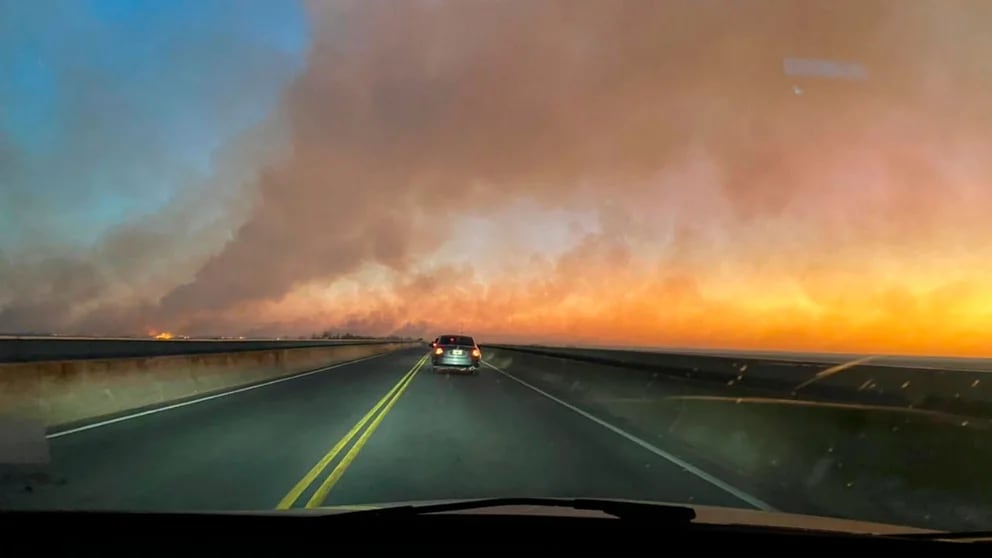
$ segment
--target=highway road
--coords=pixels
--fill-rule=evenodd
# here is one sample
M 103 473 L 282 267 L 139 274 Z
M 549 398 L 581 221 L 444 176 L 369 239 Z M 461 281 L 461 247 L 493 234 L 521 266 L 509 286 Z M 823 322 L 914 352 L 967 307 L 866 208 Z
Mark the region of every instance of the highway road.
M 412 348 L 341 365 L 323 371 L 136 416 L 125 415 L 112 422 L 49 435 L 51 464 L 32 470 L 6 468 L 0 487 L 0 507 L 20 509 L 243 510 L 356 505 L 413 500 L 510 496 L 611 497 L 754 508 L 764 505 L 757 498 L 674 459 L 661 447 L 645 444 L 522 384 L 494 368 L 484 367 L 478 376 L 431 373 L 425 348 Z

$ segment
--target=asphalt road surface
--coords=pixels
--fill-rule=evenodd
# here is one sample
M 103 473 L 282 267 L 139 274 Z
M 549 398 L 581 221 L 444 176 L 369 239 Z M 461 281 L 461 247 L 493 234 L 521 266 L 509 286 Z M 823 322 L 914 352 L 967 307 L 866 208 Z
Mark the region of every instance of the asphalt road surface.
M 758 507 L 743 494 L 665 456 L 664 448 L 646 447 L 553 399 L 516 382 L 495 369 L 484 367 L 477 376 L 431 372 L 425 349 L 417 348 L 391 353 L 274 384 L 50 437 L 51 463 L 36 470 L 7 472 L 0 483 L 0 507 L 15 508 L 158 510 L 248 510 L 372 504 L 416 500 L 521 496 L 625 498 L 751 508 Z

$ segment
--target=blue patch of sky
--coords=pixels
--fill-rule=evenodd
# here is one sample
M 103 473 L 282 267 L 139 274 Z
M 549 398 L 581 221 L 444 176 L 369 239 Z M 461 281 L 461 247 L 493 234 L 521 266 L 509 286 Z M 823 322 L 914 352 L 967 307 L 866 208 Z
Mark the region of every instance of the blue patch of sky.
M 157 210 L 176 194 L 191 175 L 208 174 L 212 152 L 262 120 L 272 111 L 285 87 L 303 69 L 309 40 L 303 8 L 296 2 L 279 0 L 0 0 L 0 195 L 11 203 L 0 203 L 0 246 L 40 233 L 92 241 L 114 225 Z

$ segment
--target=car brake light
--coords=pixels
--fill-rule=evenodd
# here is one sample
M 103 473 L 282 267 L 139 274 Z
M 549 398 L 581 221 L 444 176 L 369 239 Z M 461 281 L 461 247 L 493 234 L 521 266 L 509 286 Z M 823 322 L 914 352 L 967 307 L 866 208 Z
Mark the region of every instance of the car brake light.
M 443 349 L 439 347 L 435 349 L 435 353 L 436 355 L 440 355 L 443 354 Z
M 475 357 L 481 357 L 481 351 L 477 348 L 476 348 L 472 350 L 472 356 Z

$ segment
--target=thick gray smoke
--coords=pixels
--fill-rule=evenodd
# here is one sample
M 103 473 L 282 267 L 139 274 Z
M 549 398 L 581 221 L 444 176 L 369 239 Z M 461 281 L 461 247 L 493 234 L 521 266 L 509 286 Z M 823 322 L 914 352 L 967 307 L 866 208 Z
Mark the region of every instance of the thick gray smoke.
M 992 5 L 981 2 L 904 3 L 860 0 L 807 2 L 659 1 L 577 2 L 569 0 L 439 1 L 364 0 L 349 2 L 314 2 L 309 11 L 312 44 L 306 69 L 288 88 L 276 125 L 286 127 L 290 152 L 267 163 L 242 191 L 256 194 L 244 224 L 192 274 L 174 274 L 172 288 L 160 290 L 155 319 L 165 328 L 204 329 L 215 323 L 238 328 L 227 312 L 279 303 L 296 289 L 314 283 L 330 285 L 375 263 L 407 279 L 397 283 L 393 297 L 369 298 L 365 310 L 353 299 L 336 319 L 344 327 L 410 331 L 420 327 L 417 316 L 399 316 L 395 296 L 412 291 L 420 264 L 453 235 L 472 233 L 451 228 L 464 215 L 489 215 L 524 198 L 540 206 L 591 210 L 609 200 L 619 208 L 611 239 L 593 239 L 569 253 L 558 269 L 623 267 L 632 248 L 623 241 L 638 223 L 628 216 L 655 206 L 680 231 L 654 269 L 682 268 L 650 285 L 651 275 L 621 278 L 658 295 L 696 301 L 700 255 L 722 256 L 707 244 L 715 231 L 735 242 L 749 261 L 786 273 L 812 274 L 814 260 L 856 249 L 926 242 L 952 221 L 973 234 L 988 227 L 977 212 L 961 211 L 992 203 L 985 194 L 963 205 L 963 191 L 934 188 L 949 177 L 942 148 L 957 157 L 983 140 L 990 109 L 984 65 L 992 38 L 982 27 L 992 19 Z M 810 58 L 853 62 L 867 70 L 853 80 L 786 75 L 785 60 Z M 801 228 L 773 243 L 759 236 L 763 222 L 792 214 Z M 701 188 L 684 169 L 705 167 L 717 192 L 693 202 L 691 192 Z M 70 289 L 85 298 L 90 284 L 102 285 L 100 263 Z M 510 316 L 521 299 L 492 287 L 490 294 Z M 444 288 L 419 290 L 443 301 Z M 485 239 L 496 253 L 504 235 Z M 258 316 L 243 328 L 257 327 L 269 318 Z M 990 170 L 975 162 L 970 175 Z M 471 269 L 449 272 L 471 278 Z
M 973 96 L 979 85 L 982 54 L 990 42 L 973 27 L 992 12 L 986 4 L 905 5 L 889 2 L 651 2 L 504 1 L 500 2 L 364 1 L 314 4 L 311 14 L 316 37 L 307 72 L 293 85 L 286 102 L 294 140 L 293 156 L 264 174 L 257 211 L 227 247 L 201 269 L 194 280 L 169 293 L 161 303 L 177 315 L 218 310 L 251 301 L 277 299 L 299 284 L 344 276 L 373 261 L 400 270 L 438 247 L 450 217 L 499 205 L 526 195 L 556 205 L 591 204 L 606 197 L 637 205 L 644 180 L 703 152 L 716 167 L 723 192 L 741 220 L 773 216 L 804 193 L 832 186 L 819 176 L 833 150 L 855 141 L 877 141 L 866 121 L 890 132 L 890 121 L 904 111 L 926 107 L 929 118 L 966 135 L 982 132 L 971 116 L 988 114 L 989 101 Z M 784 59 L 806 56 L 852 62 L 871 70 L 870 78 L 843 82 L 815 81 L 800 99 L 782 68 Z M 909 191 L 909 205 L 891 211 L 914 212 L 939 195 L 919 177 L 933 175 L 932 161 L 908 149 L 882 162 L 903 178 L 896 187 Z M 862 235 L 918 234 L 903 214 L 884 216 L 883 232 L 846 222 Z M 954 98 L 950 75 L 969 96 L 969 104 Z M 580 186 L 591 183 L 601 187 L 591 195 Z M 954 39 L 963 34 L 972 38 L 969 44 Z
M 0 332 L 63 331 L 98 333 L 140 333 L 156 324 L 152 311 L 164 291 L 189 278 L 250 212 L 255 197 L 250 185 L 258 164 L 276 157 L 286 144 L 277 114 L 268 115 L 271 124 L 257 126 L 277 104 L 279 90 L 300 67 L 283 46 L 247 32 L 254 27 L 249 15 L 217 14 L 218 3 L 203 6 L 199 27 L 191 26 L 168 5 L 144 12 L 126 5 L 115 6 L 74 2 L 0 2 L 0 225 Z

